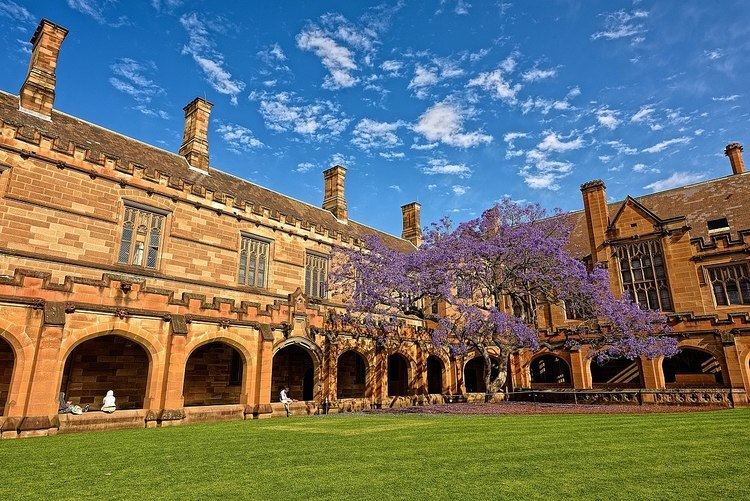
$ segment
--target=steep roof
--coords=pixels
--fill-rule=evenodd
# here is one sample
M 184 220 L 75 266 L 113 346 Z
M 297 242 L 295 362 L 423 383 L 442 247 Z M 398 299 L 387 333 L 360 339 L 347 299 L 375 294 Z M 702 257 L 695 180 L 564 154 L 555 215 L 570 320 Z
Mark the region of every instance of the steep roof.
M 691 237 L 709 239 L 707 221 L 722 218 L 726 218 L 733 233 L 743 229 L 750 229 L 750 171 L 742 174 L 732 175 L 633 198 L 650 211 L 662 219 L 684 216 L 691 229 Z M 582 258 L 590 254 L 589 238 L 584 211 L 577 211 L 562 216 L 573 226 L 568 249 L 577 257 Z M 614 217 L 625 201 L 622 200 L 608 204 L 610 218 Z
M 89 150 L 89 157 L 97 157 L 100 153 L 118 159 L 122 165 L 135 164 L 142 166 L 147 170 L 157 171 L 173 180 L 178 179 L 193 186 L 194 191 L 204 189 L 215 193 L 231 196 L 239 206 L 246 203 L 258 208 L 265 207 L 274 212 L 317 227 L 323 227 L 341 234 L 347 238 L 361 238 L 366 235 L 378 235 L 388 247 L 407 252 L 415 248 L 408 241 L 351 220 L 345 223 L 339 222 L 329 211 L 295 199 L 234 176 L 211 167 L 208 175 L 190 168 L 184 157 L 114 132 L 53 109 L 50 122 L 20 111 L 18 97 L 0 91 L 0 121 L 20 127 L 19 133 L 30 138 L 40 134 L 54 138 L 62 145 L 73 143 Z

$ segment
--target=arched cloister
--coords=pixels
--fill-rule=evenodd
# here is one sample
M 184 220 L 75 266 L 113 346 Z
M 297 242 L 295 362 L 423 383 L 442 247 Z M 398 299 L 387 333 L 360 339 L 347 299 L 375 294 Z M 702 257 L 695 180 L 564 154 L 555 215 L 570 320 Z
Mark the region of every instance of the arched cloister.
M 720 361 L 712 354 L 706 351 L 690 347 L 683 347 L 677 355 L 662 360 L 662 368 L 666 385 L 675 388 L 683 387 L 688 388 L 725 386 L 725 381 Z
M 409 362 L 405 356 L 399 353 L 393 353 L 387 357 L 387 377 L 388 397 L 401 396 L 409 396 L 412 392 L 410 381 L 410 366 Z
M 239 404 L 243 390 L 244 373 L 246 365 L 246 361 L 241 352 L 227 343 L 220 341 L 212 341 L 198 347 L 191 353 L 186 362 L 183 388 L 184 406 L 216 405 Z
M 592 379 L 592 383 L 595 388 L 618 388 L 629 389 L 644 388 L 641 365 L 639 359 L 631 360 L 624 358 L 613 358 L 601 364 L 595 360 L 591 360 L 590 369 Z
M 103 398 L 109 389 L 115 393 L 118 409 L 135 409 L 142 408 L 146 399 L 151 361 L 147 350 L 137 342 L 119 335 L 109 334 L 85 340 L 74 347 L 65 360 L 60 391 L 65 393 L 67 399 L 79 405 L 91 405 L 91 409 L 99 409 Z
M 279 347 L 273 356 L 271 390 L 271 402 L 278 402 L 281 390 L 285 387 L 289 387 L 289 397 L 296 400 L 313 400 L 315 395 L 316 372 L 319 365 L 310 350 L 301 343 L 291 343 Z
M 355 350 L 351 349 L 341 354 L 338 358 L 337 364 L 336 395 L 337 398 L 365 398 L 367 395 L 367 383 L 368 365 L 364 356 Z
M 427 388 L 428 394 L 439 394 L 443 393 L 444 383 L 444 373 L 445 369 L 441 359 L 434 355 L 430 355 L 427 359 L 426 363 L 427 381 Z
M 485 362 L 483 356 L 477 356 L 467 361 L 464 367 L 464 384 L 467 393 L 487 393 L 487 388 L 484 374 L 485 370 Z M 495 357 L 490 357 L 491 364 L 490 369 L 490 380 L 493 381 L 499 376 L 499 362 Z
M 530 379 L 532 387 L 572 387 L 572 381 L 570 369 L 567 363 L 561 358 L 555 355 L 549 353 L 538 356 L 532 360 L 529 367 L 530 373 Z
M 0 416 L 5 415 L 5 409 L 8 403 L 16 359 L 13 347 L 6 341 L 0 337 Z

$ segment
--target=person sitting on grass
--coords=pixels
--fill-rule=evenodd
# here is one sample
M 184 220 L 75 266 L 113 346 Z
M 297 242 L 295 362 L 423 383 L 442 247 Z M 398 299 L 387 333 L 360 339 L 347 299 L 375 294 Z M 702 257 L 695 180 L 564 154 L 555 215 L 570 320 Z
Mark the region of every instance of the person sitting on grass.
M 116 403 L 114 395 L 113 390 L 109 390 L 103 400 L 103 404 L 101 410 L 106 413 L 113 413 L 116 409 Z
M 284 387 L 280 393 L 280 400 L 283 404 L 286 412 L 286 416 L 289 417 L 291 413 L 289 405 L 295 400 L 289 398 L 288 394 L 289 390 L 289 387 Z

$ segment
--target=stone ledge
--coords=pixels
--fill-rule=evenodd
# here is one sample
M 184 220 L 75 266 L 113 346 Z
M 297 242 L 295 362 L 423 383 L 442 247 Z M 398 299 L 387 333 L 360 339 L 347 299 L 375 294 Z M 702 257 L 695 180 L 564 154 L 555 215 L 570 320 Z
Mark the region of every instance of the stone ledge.
M 145 424 L 147 411 L 143 409 L 136 410 L 118 410 L 111 414 L 109 414 L 99 411 L 90 411 L 81 415 L 65 414 L 59 415 L 59 433 L 71 433 L 89 431 L 132 428 L 144 428 Z
M 193 406 L 184 408 L 184 423 L 194 423 L 216 421 L 239 420 L 245 419 L 245 406 L 241 404 L 231 404 L 227 405 Z

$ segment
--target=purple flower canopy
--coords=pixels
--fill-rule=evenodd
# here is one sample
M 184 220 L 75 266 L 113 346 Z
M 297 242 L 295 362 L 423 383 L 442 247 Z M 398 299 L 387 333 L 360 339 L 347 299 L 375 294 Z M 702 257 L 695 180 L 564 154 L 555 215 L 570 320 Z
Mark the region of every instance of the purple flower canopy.
M 537 317 L 538 307 L 547 304 L 563 305 L 580 319 L 572 328 L 568 349 L 583 344 L 591 347 L 590 354 L 600 362 L 613 358 L 672 356 L 677 352 L 677 341 L 669 333 L 665 317 L 658 312 L 642 309 L 626 295 L 618 298 L 611 292 L 608 270 L 598 265 L 590 269 L 566 250 L 571 230 L 559 211 L 550 216 L 538 205 L 520 204 L 506 198 L 477 218 L 455 226 L 447 217 L 426 231 L 424 243 L 412 252 L 402 253 L 387 247 L 376 237 L 367 238 L 363 250 L 339 249 L 331 275 L 332 288 L 344 297 L 349 310 L 344 323 L 395 326 L 399 316 L 414 315 L 435 322 L 431 340 L 437 345 L 450 347 L 456 354 L 473 348 L 485 355 L 491 346 L 504 355 L 523 348 L 535 350 L 544 345 Z M 441 315 L 432 314 L 427 306 L 437 300 L 441 306 Z

